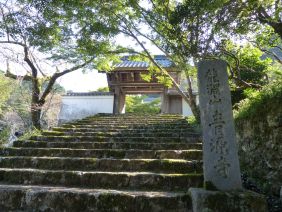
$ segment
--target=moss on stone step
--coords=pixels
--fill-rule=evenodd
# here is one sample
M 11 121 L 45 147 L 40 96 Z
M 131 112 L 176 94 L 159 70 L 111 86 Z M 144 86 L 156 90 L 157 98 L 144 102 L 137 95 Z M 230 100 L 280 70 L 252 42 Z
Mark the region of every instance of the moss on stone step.
M 167 191 L 187 191 L 191 187 L 201 187 L 203 183 L 203 179 L 202 174 L 162 174 L 147 172 L 92 172 L 70 171 L 57 171 L 33 169 L 14 169 L 0 168 L 0 181 L 3 181 L 14 184 L 39 185 L 53 185 L 74 186 L 78 186 L 90 188 L 102 188 L 125 189 L 123 188 L 131 189 L 146 190 L 144 189 Z
M 133 150 L 111 149 L 80 149 L 58 148 L 0 148 L 0 155 L 7 156 L 32 156 L 67 157 L 84 157 L 107 158 L 115 158 L 119 159 L 122 158 L 141 159 L 145 158 L 150 159 L 176 159 L 197 160 L 201 160 L 202 156 L 202 151 L 200 150 L 157 150 Z
M 0 211 L 15 211 L 19 210 L 26 211 L 71 211 L 75 212 L 88 211 L 119 211 L 130 212 L 134 211 L 145 212 L 161 212 L 165 211 L 170 212 L 183 212 L 191 209 L 191 201 L 188 194 L 182 193 L 156 192 L 125 191 L 119 190 L 92 189 L 70 188 L 58 187 L 36 186 L 6 185 L 0 185 Z
M 132 172 L 141 171 L 148 171 L 160 173 L 179 173 L 183 174 L 188 173 L 202 173 L 202 163 L 200 162 L 194 161 L 166 159 L 167 160 L 151 159 L 109 159 L 87 158 L 58 157 L 23 157 L 17 156 L 11 157 L 2 157 L 0 161 L 0 168 L 31 168 L 36 169 L 59 170 L 67 170 L 90 171 L 134 171 Z
M 147 150 L 181 150 L 196 149 L 201 150 L 202 148 L 202 144 L 200 143 L 174 142 L 168 142 L 164 143 L 158 142 L 155 143 L 151 142 L 99 142 L 70 142 L 66 141 L 56 142 L 36 141 L 32 141 L 28 140 L 30 141 L 18 141 L 14 142 L 14 147 L 24 147 L 47 148 L 62 148 L 85 149 L 137 149 L 142 150 L 140 149 Z
M 201 136 L 180 115 L 152 115 L 151 116 L 121 115 L 114 116 L 99 115 L 65 124 L 55 128 L 51 131 L 44 131 L 42 136 L 34 136 L 25 141 L 16 141 L 13 148 L 0 148 L 0 180 L 3 184 L 12 183 L 18 185 L 12 186 L 0 186 L 0 211 L 104 211 L 186 211 L 191 209 L 191 201 L 189 196 L 178 191 L 187 191 L 190 186 L 201 187 L 203 183 L 202 166 Z M 51 185 L 63 186 L 63 188 L 53 187 L 45 187 Z M 126 189 L 126 191 L 117 191 L 117 189 Z M 74 189 L 65 187 L 77 187 Z M 91 188 L 101 188 L 95 190 Z

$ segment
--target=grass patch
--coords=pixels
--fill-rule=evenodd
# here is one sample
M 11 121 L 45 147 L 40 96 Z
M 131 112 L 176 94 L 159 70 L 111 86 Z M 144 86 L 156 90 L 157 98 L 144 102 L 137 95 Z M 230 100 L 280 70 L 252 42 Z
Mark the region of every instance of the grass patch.
M 31 129 L 25 132 L 24 135 L 19 138 L 19 140 L 23 141 L 26 140 L 30 139 L 31 136 L 37 136 L 41 135 L 42 131 L 34 128 L 32 129 Z

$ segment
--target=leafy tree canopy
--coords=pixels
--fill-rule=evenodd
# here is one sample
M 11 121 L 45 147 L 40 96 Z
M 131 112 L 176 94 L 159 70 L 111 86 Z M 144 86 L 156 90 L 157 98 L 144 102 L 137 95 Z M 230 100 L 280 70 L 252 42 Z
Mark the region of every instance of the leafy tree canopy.
M 26 72 L 22 78 L 25 81 L 30 81 L 32 85 L 31 98 L 31 113 L 33 125 L 40 130 L 40 118 L 41 110 L 57 79 L 62 76 L 78 69 L 95 68 L 102 68 L 109 69 L 109 66 L 101 62 L 109 60 L 114 61 L 116 57 L 115 55 L 119 48 L 113 44 L 112 37 L 116 32 L 105 25 L 100 17 L 94 13 L 93 8 L 85 7 L 81 11 L 75 10 L 64 10 L 66 6 L 63 1 L 57 1 L 53 3 L 50 1 L 36 1 L 12 0 L 10 1 L 0 2 L 0 50 L 5 59 L 12 63 L 23 66 Z M 18 77 L 15 72 L 7 67 L 6 76 L 15 79 Z M 45 53 L 43 58 L 39 58 L 40 53 Z M 91 23 L 83 21 L 86 19 L 91 20 Z M 76 19 L 73 18 L 72 14 L 76 14 Z
M 263 52 L 272 55 L 274 59 L 281 63 L 281 59 L 274 54 L 271 48 L 281 51 L 282 26 L 281 19 L 282 2 L 278 0 L 255 1 L 251 0 L 214 0 L 210 1 L 204 0 L 119 0 L 115 1 L 107 0 L 84 1 L 74 0 L 65 1 L 47 0 L 22 0 L 16 2 L 28 3 L 24 9 L 19 12 L 27 18 L 15 18 L 9 19 L 9 16 L 4 16 L 8 21 L 3 20 L 2 35 L 7 37 L 9 30 L 17 35 L 22 33 L 31 39 L 25 39 L 40 50 L 51 53 L 51 59 L 58 61 L 63 59 L 70 62 L 85 61 L 89 59 L 94 62 L 96 68 L 110 70 L 112 62 L 117 62 L 116 58 L 113 54 L 128 52 L 137 53 L 149 59 L 151 65 L 150 71 L 159 73 L 159 80 L 167 85 L 173 84 L 182 96 L 189 104 L 194 114 L 198 113 L 191 79 L 194 75 L 195 69 L 191 64 L 196 65 L 199 60 L 205 58 L 219 58 L 227 60 L 230 65 L 231 76 L 238 87 L 259 87 L 265 83 L 265 67 L 266 63 L 270 64 L 269 60 L 262 62 L 258 60 L 258 50 L 251 49 L 253 55 L 248 55 L 248 51 L 238 50 L 236 45 L 242 41 L 249 42 Z M 188 84 L 187 94 L 182 91 L 177 84 L 160 65 L 155 62 L 146 45 L 148 41 L 153 44 L 172 60 L 178 69 L 185 72 Z M 143 50 L 138 52 L 134 49 L 120 48 L 112 42 L 114 37 L 120 33 L 135 40 L 135 41 Z M 30 20 L 17 25 L 15 20 Z M 30 29 L 18 30 L 22 26 L 30 26 Z M 227 44 L 231 41 L 235 44 L 232 48 Z M 32 18 L 40 18 L 38 22 L 34 22 Z M 28 15 L 21 11 L 29 11 Z M 14 36 L 13 40 L 21 37 Z M 13 26 L 18 26 L 14 31 Z M 36 39 L 41 37 L 45 39 Z

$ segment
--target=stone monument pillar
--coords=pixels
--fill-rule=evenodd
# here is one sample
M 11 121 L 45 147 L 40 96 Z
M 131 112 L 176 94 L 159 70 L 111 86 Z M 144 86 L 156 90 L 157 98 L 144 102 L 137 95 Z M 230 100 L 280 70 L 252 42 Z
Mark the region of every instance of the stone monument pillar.
M 198 77 L 200 110 L 201 114 L 201 121 L 203 133 L 203 146 L 204 178 L 207 185 L 211 184 L 220 190 L 229 190 L 240 189 L 242 188 L 240 172 L 237 146 L 236 142 L 234 122 L 233 118 L 230 91 L 228 82 L 227 65 L 224 61 L 218 60 L 214 60 L 210 61 L 203 61 L 199 63 Z
M 262 212 L 267 211 L 266 201 L 263 196 L 249 191 L 243 191 L 242 186 L 240 172 L 238 153 L 235 136 L 235 130 L 232 111 L 231 98 L 228 82 L 227 67 L 226 61 L 218 60 L 206 60 L 199 63 L 198 72 L 199 101 L 201 117 L 201 122 L 203 134 L 203 169 L 204 173 L 205 189 L 195 188 L 190 188 L 189 191 L 191 195 L 193 207 L 193 212 L 212 211 L 239 211 Z

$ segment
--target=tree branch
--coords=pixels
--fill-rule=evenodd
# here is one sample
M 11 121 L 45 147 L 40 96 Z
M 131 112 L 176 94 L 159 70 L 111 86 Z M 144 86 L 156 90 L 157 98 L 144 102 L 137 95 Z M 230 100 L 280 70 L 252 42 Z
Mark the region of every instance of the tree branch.
M 231 65 L 226 61 L 228 66 L 231 73 L 231 78 L 234 79 L 234 80 L 242 85 L 247 88 L 262 88 L 262 86 L 257 84 L 251 83 L 249 83 L 235 76 L 234 72 Z
M 6 77 L 17 80 L 17 79 L 20 77 L 10 72 L 9 64 L 7 61 L 7 70 L 5 74 Z M 22 80 L 27 81 L 32 81 L 32 77 L 28 75 L 23 75 L 25 76 L 21 76 Z
M 61 72 L 57 73 L 54 74 L 50 79 L 48 84 L 41 97 L 39 101 L 42 106 L 45 102 L 46 98 L 51 91 L 53 86 L 58 78 L 66 74 L 74 71 L 84 67 L 93 61 L 94 57 L 92 57 L 92 58 L 88 60 L 82 64 L 75 66 L 69 69 L 67 69 Z
M 9 29 L 6 23 L 6 17 L 5 16 L 3 7 L 1 5 L 0 10 L 1 8 L 2 17 L 6 30 L 7 38 L 8 42 L 10 40 L 9 31 Z
M 280 57 L 275 53 L 269 50 L 265 49 L 260 46 L 258 42 L 254 41 L 248 41 L 252 43 L 259 49 L 263 52 L 264 52 L 269 55 L 274 57 L 281 65 L 282 63 L 282 59 L 280 59 Z M 273 46 L 273 48 L 278 48 L 281 52 L 282 50 L 282 48 L 278 46 Z
M 180 88 L 178 84 L 170 75 L 170 74 L 157 63 L 148 51 L 140 40 L 133 34 L 129 28 L 128 30 L 131 35 L 131 37 L 135 39 L 136 41 L 141 47 L 147 55 L 151 62 L 166 76 L 171 80 L 176 89 L 186 102 L 189 104 L 189 99 L 186 95 Z
M 258 13 L 257 13 L 259 21 L 264 24 L 267 24 L 272 27 L 277 34 L 278 34 L 281 39 L 282 39 L 282 22 L 277 20 L 275 20 L 266 12 L 265 7 L 264 9 L 261 5 L 258 9 Z
M 0 41 L 0 44 L 10 44 L 19 45 L 23 47 L 26 47 L 26 44 L 19 42 L 7 40 L 8 41 Z

